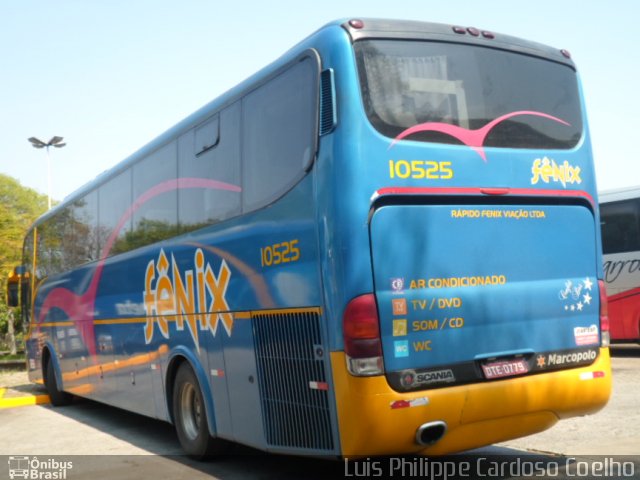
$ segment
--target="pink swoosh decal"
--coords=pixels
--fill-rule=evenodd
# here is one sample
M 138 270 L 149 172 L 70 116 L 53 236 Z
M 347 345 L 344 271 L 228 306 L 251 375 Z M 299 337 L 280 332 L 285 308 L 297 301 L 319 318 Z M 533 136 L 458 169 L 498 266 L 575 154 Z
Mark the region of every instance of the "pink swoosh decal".
M 100 282 L 106 259 L 110 252 L 122 229 L 134 213 L 145 203 L 161 194 L 175 190 L 199 188 L 240 192 L 242 188 L 238 186 L 214 180 L 198 178 L 178 178 L 161 183 L 148 190 L 135 200 L 123 215 L 102 249 L 101 258 L 97 265 L 85 294 L 78 295 L 65 288 L 55 288 L 46 296 L 38 316 L 38 323 L 42 323 L 52 308 L 57 308 L 65 312 L 73 322 L 84 341 L 90 355 L 95 357 L 96 351 L 93 323 L 95 304 L 98 286 Z
M 429 122 L 416 125 L 407 129 L 402 132 L 394 139 L 389 148 L 391 148 L 399 141 L 415 133 L 421 132 L 432 131 L 443 133 L 455 138 L 471 148 L 479 154 L 483 161 L 487 161 L 484 149 L 484 141 L 492 129 L 501 122 L 516 116 L 528 115 L 545 118 L 569 126 L 569 123 L 561 119 L 545 113 L 533 111 L 517 111 L 498 117 L 481 128 L 473 130 L 445 123 L 433 122 Z

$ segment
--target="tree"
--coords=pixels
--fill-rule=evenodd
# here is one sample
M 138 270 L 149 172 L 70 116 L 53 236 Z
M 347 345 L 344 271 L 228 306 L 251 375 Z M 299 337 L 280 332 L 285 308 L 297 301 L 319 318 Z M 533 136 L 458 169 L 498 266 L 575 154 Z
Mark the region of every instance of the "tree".
M 21 263 L 22 247 L 25 234 L 31 224 L 42 214 L 47 211 L 47 197 L 29 188 L 22 186 L 16 179 L 0 173 L 0 234 L 0 284 L 2 291 L 0 299 L 0 335 L 4 336 L 8 329 L 8 322 L 11 316 L 6 306 L 6 286 L 7 280 L 14 267 Z

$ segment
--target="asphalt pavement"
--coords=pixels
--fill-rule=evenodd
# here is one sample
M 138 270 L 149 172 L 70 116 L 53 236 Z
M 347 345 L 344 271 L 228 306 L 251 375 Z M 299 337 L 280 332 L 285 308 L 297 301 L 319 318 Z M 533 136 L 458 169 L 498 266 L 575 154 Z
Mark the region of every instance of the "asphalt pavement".
M 273 479 L 400 476 L 412 473 L 423 478 L 477 478 L 479 468 L 499 478 L 530 478 L 534 477 L 551 478 L 575 478 L 581 469 L 591 477 L 622 478 L 640 478 L 640 346 L 623 346 L 612 349 L 614 380 L 612 397 L 608 405 L 595 415 L 564 420 L 546 432 L 455 456 L 437 459 L 416 459 L 408 458 L 367 459 L 349 463 L 328 459 L 270 455 L 237 446 L 231 454 L 214 462 L 196 462 L 183 457 L 172 425 L 93 402 L 80 399 L 68 407 L 54 408 L 46 403 L 48 399 L 42 387 L 27 383 L 25 372 L 0 372 L 0 478 L 4 478 L 5 469 L 28 461 L 45 473 L 38 478 L 109 480 L 135 478 L 218 478 L 223 479 L 250 478 Z M 465 475 L 466 464 L 476 475 Z M 633 475 L 608 475 L 626 472 Z M 497 470 L 489 470 L 494 462 Z M 57 477 L 51 476 L 56 467 Z

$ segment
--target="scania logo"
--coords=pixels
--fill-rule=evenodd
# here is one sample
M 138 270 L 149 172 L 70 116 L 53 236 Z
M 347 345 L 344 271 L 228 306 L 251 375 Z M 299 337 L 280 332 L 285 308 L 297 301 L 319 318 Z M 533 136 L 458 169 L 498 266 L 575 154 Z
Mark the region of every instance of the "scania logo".
M 455 381 L 455 375 L 451 369 L 445 369 L 447 370 L 430 371 L 426 372 L 416 373 L 415 370 L 407 370 L 401 373 L 401 384 L 406 388 L 415 387 L 421 385 L 425 385 L 437 383 L 449 383 Z
M 401 382 L 402 386 L 406 387 L 410 387 L 413 386 L 416 378 L 416 372 L 412 370 L 407 370 L 402 373 L 401 378 Z

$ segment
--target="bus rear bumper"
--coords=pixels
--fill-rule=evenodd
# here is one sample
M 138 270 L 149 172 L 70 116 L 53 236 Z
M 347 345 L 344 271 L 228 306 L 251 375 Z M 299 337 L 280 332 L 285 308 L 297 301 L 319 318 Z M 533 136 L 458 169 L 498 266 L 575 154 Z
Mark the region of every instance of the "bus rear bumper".
M 384 376 L 368 377 L 355 377 L 347 373 L 344 352 L 332 352 L 332 363 L 342 455 L 347 459 L 365 456 L 415 453 L 419 454 L 440 455 L 467 450 L 540 432 L 553 426 L 559 419 L 595 413 L 607 404 L 611 390 L 610 358 L 608 349 L 600 349 L 600 354 L 592 365 L 584 367 L 482 383 L 404 393 L 393 391 Z M 426 448 L 416 440 L 416 433 L 420 427 L 431 422 L 444 422 L 447 429 L 441 439 Z

